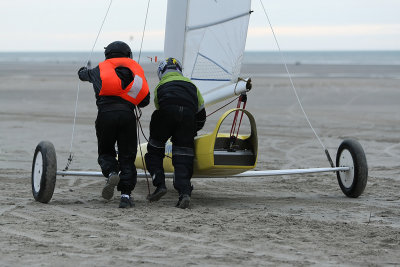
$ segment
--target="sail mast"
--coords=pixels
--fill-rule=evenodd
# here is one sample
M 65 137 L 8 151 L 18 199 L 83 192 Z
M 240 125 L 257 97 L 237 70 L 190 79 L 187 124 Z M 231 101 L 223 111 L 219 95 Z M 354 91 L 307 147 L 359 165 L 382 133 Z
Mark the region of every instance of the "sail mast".
M 184 44 L 186 28 L 186 24 L 188 3 L 189 0 L 168 0 L 167 10 L 166 25 L 165 33 L 164 52 L 164 57 L 173 57 L 177 59 L 181 62 L 183 62 L 184 50 Z

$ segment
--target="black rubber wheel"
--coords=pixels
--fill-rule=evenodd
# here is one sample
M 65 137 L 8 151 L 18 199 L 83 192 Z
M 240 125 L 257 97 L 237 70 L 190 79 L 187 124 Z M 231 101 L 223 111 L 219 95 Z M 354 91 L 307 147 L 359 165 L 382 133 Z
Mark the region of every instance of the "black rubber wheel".
M 44 203 L 48 203 L 53 196 L 56 180 L 57 162 L 55 149 L 52 143 L 47 141 L 41 141 L 36 147 L 33 159 L 31 180 L 32 186 L 32 192 L 35 200 Z
M 336 167 L 348 167 L 351 169 L 347 171 L 337 171 L 337 177 L 339 185 L 342 191 L 345 195 L 349 197 L 356 198 L 360 196 L 363 192 L 365 188 L 367 183 L 368 173 L 368 169 L 366 157 L 363 149 L 359 142 L 351 139 L 347 139 L 342 142 L 339 147 L 336 158 Z

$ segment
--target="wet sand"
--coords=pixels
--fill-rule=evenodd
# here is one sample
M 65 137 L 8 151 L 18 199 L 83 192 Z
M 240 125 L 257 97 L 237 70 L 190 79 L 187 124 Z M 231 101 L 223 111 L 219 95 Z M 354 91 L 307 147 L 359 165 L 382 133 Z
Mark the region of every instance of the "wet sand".
M 369 167 L 368 183 L 365 192 L 357 199 L 348 198 L 341 192 L 334 173 L 248 178 L 195 178 L 191 208 L 186 210 L 174 208 L 178 194 L 173 190 L 172 181 L 168 180 L 169 193 L 158 203 L 149 203 L 144 199 L 148 192 L 146 180 L 140 178 L 133 194 L 136 205 L 135 209 L 124 210 L 118 209 L 119 197 L 117 193 L 111 201 L 104 201 L 100 195 L 104 179 L 95 177 L 57 177 L 55 193 L 48 205 L 33 201 L 30 178 L 34 148 L 42 140 L 50 140 L 56 148 L 59 171 L 66 165 L 70 147 L 72 127 L 78 81 L 76 74 L 79 65 L 70 63 L 2 63 L 0 70 L 0 266 L 55 266 L 154 265 L 172 266 L 195 265 L 205 266 L 322 265 L 380 266 L 400 264 L 400 66 L 361 66 L 289 65 L 300 98 L 312 124 L 333 158 L 341 141 L 352 137 L 361 143 L 365 151 Z M 329 167 L 324 152 L 304 118 L 282 65 L 244 65 L 242 74 L 252 73 L 253 89 L 248 95 L 248 108 L 256 118 L 259 143 L 259 152 L 256 170 L 319 167 Z M 96 110 L 92 88 L 88 83 L 80 83 L 77 121 L 72 151 L 75 157 L 69 169 L 83 171 L 99 171 L 97 164 L 97 147 L 94 126 Z M 151 88 L 156 85 L 155 65 L 148 64 L 144 66 Z M 153 105 L 143 109 L 141 121 L 146 135 Z M 204 133 L 212 130 L 221 112 L 209 117 Z M 206 109 L 209 113 L 219 106 L 215 105 Z

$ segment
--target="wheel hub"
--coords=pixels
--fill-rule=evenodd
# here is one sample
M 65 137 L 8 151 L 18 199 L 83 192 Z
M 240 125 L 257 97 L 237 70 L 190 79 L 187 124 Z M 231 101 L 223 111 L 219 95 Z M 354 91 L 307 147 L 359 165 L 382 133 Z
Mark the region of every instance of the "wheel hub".
M 347 167 L 351 168 L 347 171 L 340 171 L 339 174 L 342 183 L 346 188 L 350 188 L 352 185 L 354 181 L 354 164 L 352 156 L 350 152 L 350 151 L 345 149 L 342 152 L 339 159 L 339 167 Z
M 43 171 L 43 164 L 42 153 L 39 151 L 37 154 L 34 166 L 33 177 L 33 182 L 34 190 L 38 193 L 40 189 L 41 179 Z

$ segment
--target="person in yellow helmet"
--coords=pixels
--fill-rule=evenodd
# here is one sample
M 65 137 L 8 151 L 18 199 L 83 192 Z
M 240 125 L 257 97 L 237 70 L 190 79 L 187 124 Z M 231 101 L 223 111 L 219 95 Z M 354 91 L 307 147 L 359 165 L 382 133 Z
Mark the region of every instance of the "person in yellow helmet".
M 172 144 L 172 163 L 174 167 L 174 179 L 173 184 L 179 195 L 177 207 L 184 209 L 189 207 L 191 194 L 193 188 L 190 181 L 193 174 L 194 146 L 194 138 L 199 130 L 204 126 L 206 119 L 206 114 L 203 97 L 195 85 L 190 79 L 183 76 L 181 63 L 176 58 L 168 58 L 159 64 L 157 72 L 160 80 L 154 91 L 154 102 L 156 109 L 151 116 L 150 129 L 150 136 L 145 157 L 146 165 L 153 179 L 153 184 L 156 188 L 154 192 L 148 196 L 148 201 L 158 201 L 161 197 L 167 193 L 164 170 L 162 165 L 165 152 L 165 143 L 170 137 Z

